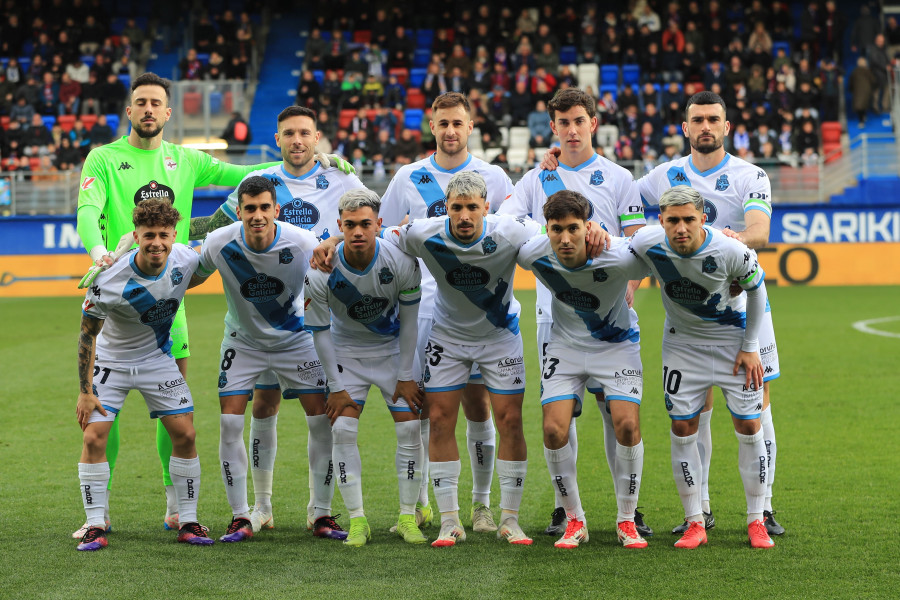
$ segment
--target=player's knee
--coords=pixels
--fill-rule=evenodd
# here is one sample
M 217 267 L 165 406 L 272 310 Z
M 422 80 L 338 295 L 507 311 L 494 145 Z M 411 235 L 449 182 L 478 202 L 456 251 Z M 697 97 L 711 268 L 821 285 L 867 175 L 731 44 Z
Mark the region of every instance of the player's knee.
M 83 444 L 89 455 L 94 456 L 105 453 L 107 440 L 107 434 L 101 434 L 95 429 L 90 427 L 83 432 Z
M 183 455 L 192 453 L 195 447 L 195 442 L 196 434 L 193 425 L 188 426 L 174 431 L 169 431 L 172 442 L 174 452 L 178 455 Z
M 637 443 L 640 439 L 640 431 L 639 418 L 635 415 L 628 415 L 619 419 L 615 425 L 615 432 L 617 440 L 622 445 L 631 446 Z
M 545 446 L 551 449 L 557 449 L 562 447 L 568 443 L 569 423 L 563 424 L 554 422 L 545 422 L 543 427 L 544 441 Z
M 508 435 L 522 433 L 523 430 L 521 410 L 515 409 L 508 409 L 494 414 L 497 429 L 501 432 L 501 438 L 504 432 Z M 568 423 L 565 430 L 568 431 Z
M 698 432 L 698 424 L 691 421 L 679 420 L 673 420 L 671 431 L 678 437 L 686 437 Z

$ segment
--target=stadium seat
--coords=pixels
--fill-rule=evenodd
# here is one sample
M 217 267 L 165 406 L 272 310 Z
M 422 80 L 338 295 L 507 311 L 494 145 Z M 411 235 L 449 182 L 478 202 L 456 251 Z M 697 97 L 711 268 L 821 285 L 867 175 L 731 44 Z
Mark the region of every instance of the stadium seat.
M 5 115 L 1 117 L 0 118 L 0 125 L 4 130 L 8 130 L 10 121 L 10 117 Z
M 413 64 L 413 68 L 423 68 L 427 67 L 431 60 L 432 54 L 430 49 L 423 49 L 419 48 L 414 51 Z
M 93 128 L 94 124 L 96 124 L 98 117 L 96 114 L 83 114 L 81 117 L 84 126 L 89 132 Z
M 353 42 L 356 44 L 369 44 L 371 41 L 371 30 L 359 30 L 353 32 Z
M 434 35 L 434 29 L 418 29 L 415 36 L 417 49 L 428 49 L 430 51 L 433 41 Z
M 640 79 L 640 67 L 637 65 L 624 65 L 622 68 L 622 81 L 623 85 L 638 84 Z
M 507 157 L 508 163 L 511 168 L 522 168 L 526 167 L 528 150 L 527 146 L 523 148 L 510 148 L 507 153 Z
M 128 73 L 118 74 L 118 78 L 122 83 L 126 90 L 130 90 L 131 86 L 131 77 Z
M 505 148 L 509 147 L 509 127 L 501 127 L 499 128 L 501 135 L 501 146 Z
M 605 147 L 608 146 L 614 146 L 618 138 L 619 133 L 617 125 L 608 124 L 606 125 L 602 125 L 597 128 L 596 136 L 595 136 L 597 145 Z
M 43 115 L 42 118 L 44 124 L 49 131 L 52 127 L 56 124 L 56 117 L 52 115 Z
M 325 73 L 324 70 L 314 70 L 313 73 L 314 80 L 320 84 L 321 85 L 324 81 L 325 77 Z
M 416 140 L 417 142 L 421 142 L 422 132 L 418 127 L 414 128 L 416 129 L 410 128 L 403 127 L 406 129 L 410 130 L 412 135 Z
M 842 148 L 840 142 L 835 143 L 823 143 L 823 154 L 826 165 L 833 162 L 841 157 L 842 153 Z
M 582 89 L 589 87 L 596 92 L 599 88 L 599 67 L 593 63 L 587 63 L 578 65 L 577 75 L 579 86 Z
M 186 92 L 184 95 L 184 113 L 190 115 L 195 115 L 201 113 L 202 101 L 202 95 L 198 92 Z
M 483 145 L 481 137 L 481 131 L 479 127 L 474 127 L 472 132 L 469 136 L 467 146 L 470 151 L 483 151 Z
M 840 144 L 842 131 L 840 123 L 836 121 L 828 121 L 821 124 L 822 139 L 823 145 L 832 144 Z
M 567 46 L 569 45 L 560 47 L 559 56 L 560 64 L 573 64 L 577 62 L 577 50 L 575 46 Z
M 529 146 L 529 142 L 531 138 L 531 133 L 528 127 L 510 127 L 509 134 L 509 149 L 516 149 L 523 148 L 527 150 Z
M 209 91 L 209 97 L 210 113 L 214 115 L 220 113 L 222 109 L 223 100 L 222 93 L 216 90 Z
M 114 134 L 118 131 L 120 120 L 120 118 L 118 114 L 111 113 L 106 115 L 108 124 Z
M 409 70 L 405 68 L 390 68 L 388 71 L 389 75 L 394 75 L 397 77 L 398 83 L 405 87 L 409 78 Z
M 424 115 L 424 109 L 413 109 L 409 108 L 404 111 L 404 127 L 411 129 L 419 129 Z
M 425 107 L 425 97 L 419 88 L 410 88 L 407 93 L 407 101 L 406 103 L 408 108 L 419 108 L 421 109 Z
M 780 49 L 784 49 L 786 57 L 791 57 L 791 47 L 789 42 L 785 41 L 775 41 L 773 43 L 772 50 L 773 56 L 777 56 L 777 51 Z
M 32 171 L 37 171 L 41 170 L 40 159 L 41 158 L 36 157 L 32 157 L 30 158 L 29 159 L 29 164 Z
M 57 121 L 63 131 L 67 133 L 71 131 L 77 118 L 76 115 L 62 115 L 58 117 Z
M 230 114 L 233 110 L 233 92 L 229 90 L 224 92 L 223 97 L 223 104 L 224 112 Z
M 345 129 L 349 128 L 351 122 L 356 115 L 358 111 L 354 109 L 342 109 L 339 114 L 338 125 L 340 129 Z
M 599 96 L 602 97 L 606 92 L 610 92 L 614 100 L 618 98 L 618 89 L 617 85 L 611 84 L 601 84 L 599 92 Z
M 611 65 L 604 65 L 600 67 L 600 81 L 601 85 L 614 85 L 618 87 L 620 75 L 619 65 L 609 64 Z
M 410 70 L 409 75 L 409 87 L 421 88 L 424 82 L 427 75 L 427 68 L 415 68 L 415 67 Z
M 483 158 L 486 162 L 490 163 L 503 151 L 502 148 L 485 148 L 484 151 L 484 158 Z

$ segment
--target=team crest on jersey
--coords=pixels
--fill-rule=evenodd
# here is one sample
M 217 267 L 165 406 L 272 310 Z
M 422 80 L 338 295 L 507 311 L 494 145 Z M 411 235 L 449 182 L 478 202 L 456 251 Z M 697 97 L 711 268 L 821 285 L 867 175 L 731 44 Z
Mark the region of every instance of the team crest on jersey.
M 279 264 L 290 264 L 294 258 L 292 252 L 288 248 L 282 249 L 279 254 Z
M 176 170 L 177 166 L 177 162 L 170 156 L 165 156 L 164 162 L 166 169 L 172 171 Z
M 93 185 L 96 179 L 96 177 L 86 177 L 83 181 L 81 185 L 81 190 L 85 191 L 89 190 Z
M 316 189 L 324 190 L 328 188 L 330 184 L 328 180 L 324 174 L 319 174 L 316 179 Z
M 608 279 L 608 275 L 602 267 L 593 271 L 593 281 L 598 282 L 604 282 Z
M 383 267 L 379 273 L 379 280 L 381 284 L 390 284 L 394 278 L 394 274 L 387 267 Z
M 492 238 L 491 236 L 486 236 L 482 243 L 482 247 L 485 254 L 491 254 L 495 252 L 497 248 L 497 244 Z
M 704 259 L 702 266 L 702 271 L 705 273 L 712 273 L 716 271 L 718 267 L 715 260 L 713 256 L 709 256 Z
M 593 172 L 590 178 L 590 184 L 595 186 L 603 184 L 605 181 L 601 170 L 597 170 Z
M 715 187 L 716 191 L 725 191 L 729 187 L 729 183 L 728 179 L 727 174 L 723 174 L 717 179 Z
M 180 285 L 183 280 L 184 276 L 180 269 L 176 267 L 172 270 L 171 274 L 171 278 L 172 284 L 176 286 Z
M 218 386 L 221 390 L 223 388 L 228 384 L 226 372 L 222 371 L 219 376 L 218 381 Z

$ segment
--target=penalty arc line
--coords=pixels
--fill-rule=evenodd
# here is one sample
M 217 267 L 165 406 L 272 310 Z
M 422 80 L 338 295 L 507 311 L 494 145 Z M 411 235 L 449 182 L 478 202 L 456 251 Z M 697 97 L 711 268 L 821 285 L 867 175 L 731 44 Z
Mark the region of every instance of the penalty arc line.
M 900 333 L 894 332 L 882 331 L 870 326 L 873 324 L 883 323 L 900 320 L 900 316 L 891 316 L 854 322 L 852 325 L 854 329 L 864 333 L 886 337 L 896 338 L 900 338 Z

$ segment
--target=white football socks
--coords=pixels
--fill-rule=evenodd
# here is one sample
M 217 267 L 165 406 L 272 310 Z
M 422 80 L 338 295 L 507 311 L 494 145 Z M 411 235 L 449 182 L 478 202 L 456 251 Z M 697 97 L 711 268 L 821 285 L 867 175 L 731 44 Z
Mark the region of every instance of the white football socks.
M 358 434 L 359 420 L 351 417 L 340 416 L 335 421 L 332 430 L 333 463 L 338 486 L 351 519 L 364 516 L 361 480 L 361 460 L 357 442 Z
M 82 498 L 88 525 L 92 527 L 99 527 L 106 530 L 105 517 L 107 505 L 107 488 L 110 477 L 109 462 L 95 463 L 78 463 L 78 469 Z
M 235 518 L 249 518 L 249 508 L 247 498 L 247 479 L 248 461 L 246 449 L 243 437 L 244 421 L 244 415 L 228 414 L 220 414 L 220 435 L 219 454 L 222 477 L 228 502 Z
M 273 491 L 273 483 L 274 465 L 277 452 L 277 424 L 278 414 L 271 417 L 259 419 L 251 416 L 250 434 L 251 452 L 251 459 L 250 470 L 254 488 L 254 497 L 256 506 L 267 512 L 271 512 L 271 498 Z
M 421 438 L 419 422 L 414 421 L 395 422 L 395 430 L 397 438 L 397 448 L 395 458 L 398 482 L 400 509 L 400 514 L 415 515 L 415 506 L 419 493 L 422 475 L 420 463 L 421 445 Z
M 331 501 L 333 497 L 332 435 L 330 419 L 326 414 L 306 417 L 309 430 L 308 444 L 311 502 L 314 509 L 314 520 L 331 515 Z
M 171 477 L 178 499 L 179 524 L 183 525 L 189 523 L 198 522 L 197 511 L 201 479 L 201 471 L 199 457 L 184 459 L 172 456 L 169 463 Z
M 494 468 L 495 454 L 495 430 L 493 422 L 490 417 L 487 421 L 481 422 L 467 420 L 466 438 L 472 472 L 473 484 L 473 489 L 472 493 L 473 503 L 480 502 L 486 506 L 490 506 L 490 494 Z

